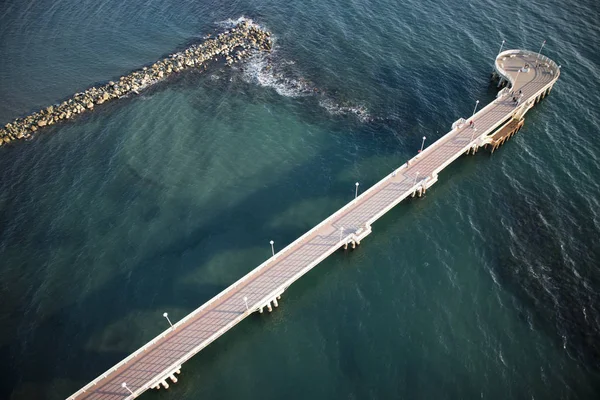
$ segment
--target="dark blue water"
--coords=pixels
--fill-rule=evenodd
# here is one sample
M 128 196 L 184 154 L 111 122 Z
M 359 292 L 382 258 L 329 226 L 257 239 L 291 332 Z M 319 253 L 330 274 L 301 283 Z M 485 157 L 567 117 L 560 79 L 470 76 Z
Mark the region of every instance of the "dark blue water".
M 134 97 L 104 105 L 70 123 L 49 128 L 31 141 L 0 147 L 0 399 L 60 399 L 66 397 L 166 328 L 165 311 L 177 321 L 270 256 L 269 239 L 282 248 L 353 197 L 355 180 L 365 189 L 417 152 L 424 134 L 429 144 L 447 131 L 454 120 L 471 113 L 476 99 L 487 104 L 496 93 L 487 80 L 500 44 L 537 51 L 545 39 L 544 53 L 562 65 L 562 75 L 551 95 L 527 114 L 525 128 L 496 153 L 463 158 L 442 173 L 425 198 L 403 203 L 379 221 L 357 251 L 333 255 L 286 292 L 276 313 L 251 317 L 184 365 L 180 381 L 166 392 L 144 394 L 146 398 L 177 399 L 366 399 L 395 398 L 592 399 L 600 396 L 600 184 L 599 94 L 600 88 L 598 6 L 595 1 L 535 3 L 428 1 L 237 2 L 73 0 L 27 2 L 8 0 L 0 4 L 0 124 L 8 122 L 98 83 L 108 81 L 187 46 L 244 15 L 272 31 L 277 40 L 273 54 L 229 69 L 215 64 L 206 72 L 181 74 Z

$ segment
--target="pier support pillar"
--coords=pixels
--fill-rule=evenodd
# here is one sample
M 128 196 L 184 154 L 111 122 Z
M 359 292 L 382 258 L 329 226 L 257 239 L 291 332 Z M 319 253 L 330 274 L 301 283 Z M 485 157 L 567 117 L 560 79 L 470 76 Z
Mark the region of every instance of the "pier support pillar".
M 264 311 L 264 307 L 260 307 L 259 310 L 260 313 L 262 314 Z
M 273 301 L 273 305 L 276 307 L 278 307 L 278 302 L 276 298 L 274 298 Z
M 352 243 L 352 249 L 355 249 L 356 247 L 356 242 L 354 241 L 350 242 Z
M 164 381 L 161 381 L 162 386 L 166 389 L 170 388 L 169 387 L 169 384 L 165 381 L 167 380 L 162 380 Z
M 173 375 L 175 374 L 171 374 L 169 377 L 173 383 L 177 383 L 178 381 L 178 379 Z
M 272 312 L 273 310 L 270 302 L 268 303 L 267 304 L 267 308 L 269 312 Z

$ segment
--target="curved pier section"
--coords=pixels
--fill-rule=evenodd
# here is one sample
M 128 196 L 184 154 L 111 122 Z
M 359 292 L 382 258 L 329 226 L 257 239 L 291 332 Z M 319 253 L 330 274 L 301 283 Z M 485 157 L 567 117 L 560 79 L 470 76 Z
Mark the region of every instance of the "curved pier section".
M 474 154 L 480 146 L 491 147 L 492 153 L 521 129 L 524 123 L 524 114 L 549 94 L 560 74 L 561 67 L 544 55 L 525 50 L 507 50 L 499 54 L 496 58 L 492 75 L 493 81 L 497 81 L 497 86 L 502 88 L 498 94 L 497 99 L 493 104 L 504 105 L 504 107 L 513 108 L 510 117 L 504 118 L 498 127 L 482 136 L 469 150 Z
M 500 54 L 496 60 L 494 76 L 512 86 L 501 90 L 494 101 L 467 119 L 462 118 L 456 121 L 449 132 L 360 195 L 356 186 L 356 198 L 296 240 L 270 258 L 222 292 L 74 394 L 69 399 L 121 400 L 134 398 L 151 388 L 167 388 L 182 377 L 176 378 L 185 362 L 252 313 L 274 312 L 284 292 L 289 286 L 338 249 L 356 248 L 372 231 L 371 225 L 396 205 L 408 197 L 422 196 L 437 180 L 440 172 L 463 154 L 474 153 L 481 146 L 490 145 L 494 148 L 513 134 L 522 126 L 523 115 L 537 102 L 549 93 L 559 76 L 559 67 L 547 58 L 528 51 L 510 50 Z
M 59 104 L 51 106 L 23 118 L 19 118 L 0 129 L 0 146 L 9 143 L 14 140 L 30 138 L 34 133 L 45 127 L 75 118 L 79 114 L 92 110 L 96 106 L 112 100 L 118 99 L 133 93 L 137 94 L 147 87 L 159 82 L 176 73 L 193 68 L 206 68 L 207 61 L 224 58 L 228 65 L 247 57 L 253 50 L 264 51 L 270 51 L 272 47 L 271 34 L 257 25 L 247 21 L 242 21 L 231 29 L 205 41 L 156 62 L 150 66 L 121 77 L 116 82 L 112 81 L 105 85 L 88 89 Z

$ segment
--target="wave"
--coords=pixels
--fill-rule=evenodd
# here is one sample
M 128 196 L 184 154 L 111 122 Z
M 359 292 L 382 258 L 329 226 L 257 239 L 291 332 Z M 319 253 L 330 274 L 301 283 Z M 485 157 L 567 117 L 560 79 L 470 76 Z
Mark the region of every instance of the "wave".
M 238 17 L 240 18 L 234 19 L 230 18 L 225 20 L 216 22 L 215 25 L 221 28 L 228 29 L 229 29 L 233 28 L 242 23 L 245 22 L 249 25 L 262 28 L 261 25 L 258 24 L 250 18 L 243 16 Z
M 370 114 L 366 106 L 358 104 L 359 105 L 342 105 L 335 102 L 328 98 L 324 98 L 319 101 L 319 105 L 326 109 L 329 112 L 334 115 L 354 115 L 362 122 L 368 122 L 373 120 L 373 118 Z
M 243 63 L 242 77 L 246 82 L 275 90 L 279 95 L 293 98 L 313 96 L 318 97 L 318 104 L 331 114 L 341 116 L 355 116 L 362 122 L 368 122 L 374 119 L 369 112 L 368 108 L 363 104 L 354 104 L 350 102 L 339 103 L 324 90 L 318 87 L 314 83 L 300 75 L 294 67 L 295 61 L 279 58 L 277 50 L 275 37 L 273 50 L 269 53 L 256 52 Z
M 286 65 L 293 65 L 293 62 L 285 62 L 274 63 L 274 52 L 269 54 L 263 54 L 257 53 L 250 57 L 244 66 L 243 75 L 245 81 L 249 83 L 253 83 L 263 87 L 273 88 L 279 94 L 286 97 L 299 97 L 308 96 L 319 91 L 312 83 L 302 77 L 296 78 L 288 71 L 284 71 Z

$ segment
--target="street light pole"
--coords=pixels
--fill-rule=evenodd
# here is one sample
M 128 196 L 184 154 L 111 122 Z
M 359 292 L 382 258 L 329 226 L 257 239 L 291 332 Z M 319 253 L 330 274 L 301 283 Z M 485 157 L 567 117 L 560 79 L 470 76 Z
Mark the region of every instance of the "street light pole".
M 163 317 L 165 317 L 169 323 L 171 327 L 172 329 L 173 327 L 173 325 L 170 320 L 168 316 L 168 314 L 166 311 L 164 314 L 163 312 Z
M 274 241 L 272 240 L 271 239 L 270 243 L 272 250 L 272 255 L 275 256 L 274 247 Z
M 479 102 L 479 100 L 476 100 L 476 103 L 472 116 L 474 116 L 478 106 Z
M 499 54 L 503 51 L 502 50 L 503 46 L 505 42 L 505 40 L 502 40 L 502 41 L 498 55 Z
M 246 296 L 243 297 L 243 298 L 247 311 L 249 311 L 249 309 L 247 301 L 248 300 Z
M 546 43 L 546 40 L 544 40 L 538 53 L 536 58 L 536 62 L 538 60 L 542 50 Z
M 424 135 L 422 139 L 422 144 L 420 149 L 419 152 L 420 153 L 422 152 L 424 147 L 424 143 L 426 139 L 426 138 Z
M 419 171 L 417 171 L 416 174 L 415 179 L 413 185 L 413 186 L 416 185 L 417 180 L 419 175 Z
M 132 390 L 128 388 L 127 384 L 124 381 L 121 386 L 130 392 L 130 394 L 133 394 L 133 391 Z
M 358 192 L 359 182 L 356 182 L 355 185 L 356 189 L 355 190 L 355 199 L 357 198 Z
M 341 227 L 340 230 L 340 242 L 342 241 L 343 237 L 344 227 Z

